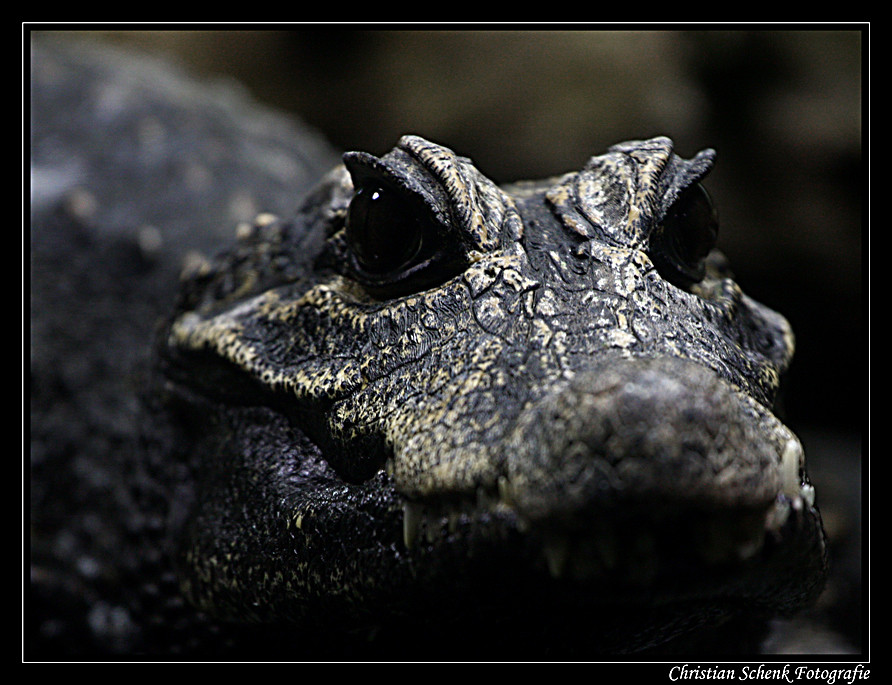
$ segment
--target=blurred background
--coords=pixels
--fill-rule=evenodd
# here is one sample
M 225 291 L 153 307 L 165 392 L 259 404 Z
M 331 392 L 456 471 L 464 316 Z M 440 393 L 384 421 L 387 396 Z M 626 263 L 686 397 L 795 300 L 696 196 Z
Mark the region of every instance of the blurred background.
M 363 150 L 382 155 L 405 133 L 417 133 L 473 159 L 480 170 L 497 182 L 544 177 L 578 169 L 591 157 L 619 141 L 668 134 L 684 158 L 707 146 L 717 149 L 717 164 L 706 184 L 721 214 L 720 242 L 745 293 L 787 315 L 797 336 L 797 356 L 785 382 L 784 419 L 802 438 L 836 558 L 836 578 L 830 590 L 834 623 L 857 649 L 861 641 L 861 445 L 868 418 L 868 372 L 863 265 L 867 172 L 862 157 L 866 26 L 736 30 L 527 30 L 521 26 L 502 30 L 359 29 L 332 26 L 277 30 L 67 32 L 78 38 L 165 57 L 205 79 L 236 83 L 253 98 L 312 126 L 336 150 Z

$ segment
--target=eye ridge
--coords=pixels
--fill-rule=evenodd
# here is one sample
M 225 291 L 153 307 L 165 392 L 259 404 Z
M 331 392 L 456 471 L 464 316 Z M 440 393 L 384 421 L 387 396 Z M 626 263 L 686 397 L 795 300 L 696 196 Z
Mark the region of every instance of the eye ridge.
M 703 186 L 697 183 L 682 192 L 669 209 L 650 237 L 649 254 L 662 278 L 679 287 L 686 288 L 702 280 L 705 274 L 705 259 L 716 244 L 719 224 L 717 213 L 709 195 Z

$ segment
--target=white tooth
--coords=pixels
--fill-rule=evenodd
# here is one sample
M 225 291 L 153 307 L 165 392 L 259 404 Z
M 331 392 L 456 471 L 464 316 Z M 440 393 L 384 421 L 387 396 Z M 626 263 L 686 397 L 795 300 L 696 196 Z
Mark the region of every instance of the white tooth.
M 439 536 L 441 525 L 441 520 L 435 516 L 431 515 L 425 515 L 423 518 L 423 523 L 425 530 L 425 539 L 429 542 L 433 542 Z
M 499 499 L 502 503 L 510 505 L 513 501 L 511 485 L 507 478 L 504 476 L 499 476 L 497 483 L 498 485 Z
M 418 535 L 422 519 L 422 506 L 416 503 L 406 502 L 403 506 L 404 519 L 403 524 L 404 545 L 408 548 L 412 547 Z
M 569 556 L 569 543 L 566 539 L 556 537 L 548 539 L 544 544 L 543 549 L 551 577 L 558 579 L 562 576 L 566 567 Z
M 791 508 L 787 500 L 783 500 L 779 498 L 775 501 L 775 505 L 767 515 L 765 529 L 771 531 L 779 531 L 789 517 Z
M 801 496 L 808 506 L 811 507 L 814 505 L 815 499 L 815 492 L 814 487 L 809 484 L 803 484 L 800 491 Z
M 454 533 L 458 526 L 460 518 L 460 513 L 457 511 L 450 511 L 448 515 L 448 530 L 450 533 Z
M 783 493 L 791 499 L 795 499 L 800 496 L 800 467 L 803 454 L 801 445 L 796 438 L 791 438 L 785 443 L 781 459 L 781 469 L 782 489 Z

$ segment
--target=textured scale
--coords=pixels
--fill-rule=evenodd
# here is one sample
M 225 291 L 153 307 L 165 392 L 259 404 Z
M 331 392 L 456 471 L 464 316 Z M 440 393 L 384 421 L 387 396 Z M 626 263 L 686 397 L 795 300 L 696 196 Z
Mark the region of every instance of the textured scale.
M 512 621 L 526 635 L 584 623 L 568 633 L 594 651 L 636 651 L 735 618 L 742 608 L 761 617 L 794 611 L 813 599 L 823 583 L 825 556 L 821 525 L 798 439 L 771 411 L 780 377 L 793 356 L 793 336 L 785 318 L 747 297 L 730 277 L 721 255 L 697 243 L 685 268 L 662 249 L 678 199 L 702 181 L 714 161 L 712 150 L 683 161 L 666 138 L 623 143 L 590 160 L 580 172 L 498 188 L 467 159 L 414 135 L 382 157 L 349 152 L 290 219 L 264 219 L 201 272 L 186 277 L 180 304 L 159 342 L 159 363 L 174 424 L 181 420 L 195 496 L 175 535 L 183 589 L 207 613 L 234 620 L 399 624 L 408 614 L 445 632 L 473 616 Z M 354 190 L 368 183 L 417 214 L 425 233 L 405 237 L 411 248 L 368 245 L 385 255 L 357 271 L 361 240 L 400 233 L 369 225 L 365 210 L 348 211 Z M 709 240 L 712 226 L 694 227 L 690 235 Z

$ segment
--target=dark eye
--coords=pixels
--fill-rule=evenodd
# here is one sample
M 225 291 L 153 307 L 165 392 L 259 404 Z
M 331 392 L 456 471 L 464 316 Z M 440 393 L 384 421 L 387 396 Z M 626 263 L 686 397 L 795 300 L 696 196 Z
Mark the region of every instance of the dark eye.
M 468 263 L 460 243 L 444 234 L 444 229 L 437 223 L 428 207 L 409 192 L 402 191 L 382 182 L 367 180 L 364 184 L 359 185 L 351 201 L 346 218 L 345 235 L 349 250 L 348 263 L 351 274 L 372 296 L 384 298 L 401 296 L 440 284 L 460 273 Z
M 399 270 L 409 265 L 418 254 L 422 244 L 424 230 L 420 220 L 413 208 L 394 192 L 381 186 L 371 186 L 358 189 L 350 203 L 346 227 L 347 240 L 361 272 L 373 277 L 380 277 Z
M 705 272 L 705 258 L 715 246 L 718 232 L 718 218 L 708 193 L 699 183 L 683 192 L 675 201 L 651 236 L 649 254 L 657 269 L 664 279 L 679 287 L 685 288 L 703 279 Z

